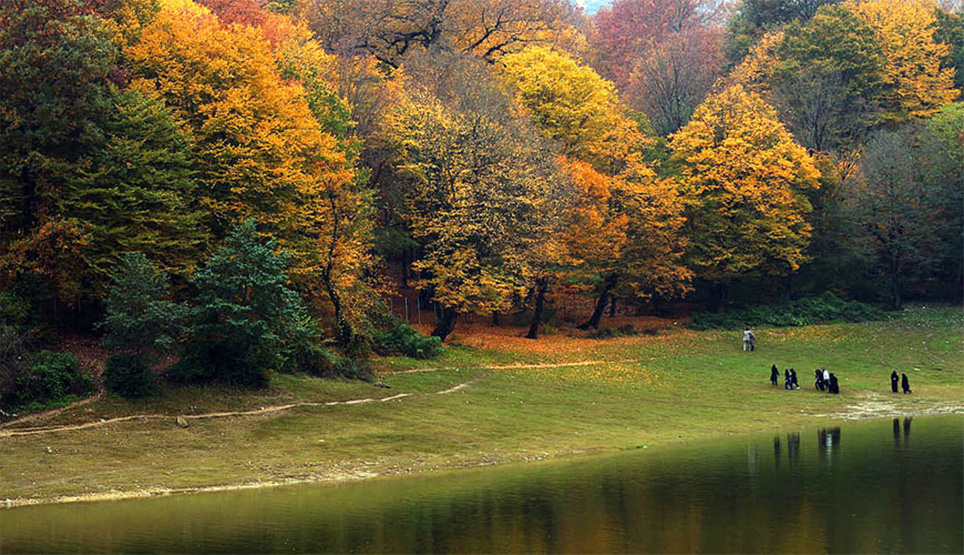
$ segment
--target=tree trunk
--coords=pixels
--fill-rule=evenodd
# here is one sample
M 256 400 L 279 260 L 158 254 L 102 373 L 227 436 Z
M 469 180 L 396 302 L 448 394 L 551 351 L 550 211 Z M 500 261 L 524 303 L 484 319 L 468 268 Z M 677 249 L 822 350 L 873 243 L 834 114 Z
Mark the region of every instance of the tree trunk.
M 544 303 L 546 294 L 548 290 L 548 278 L 540 278 L 537 282 L 537 290 L 533 316 L 529 330 L 525 338 L 538 339 L 539 326 L 540 326 L 544 311 Z
M 402 251 L 401 272 L 401 286 L 404 288 L 408 288 L 409 274 L 409 267 L 410 261 L 409 252 L 409 248 L 405 247 Z
M 436 326 L 431 335 L 438 337 L 444 342 L 454 329 L 459 313 L 454 309 L 443 305 L 441 312 L 441 317 L 436 324 Z
M 728 293 L 728 284 L 724 283 L 717 283 L 713 289 L 713 302 L 714 304 L 713 308 L 716 313 L 721 314 L 725 312 Z
M 605 310 L 610 293 L 617 283 L 617 278 L 616 274 L 610 274 L 606 279 L 601 293 L 597 301 L 596 306 L 592 315 L 588 321 L 577 328 L 583 330 L 590 329 L 598 329 L 601 318 Z
M 893 310 L 900 310 L 902 307 L 902 297 L 900 284 L 899 267 L 899 260 L 895 255 L 891 261 L 891 274 L 893 294 Z
M 492 326 L 497 327 L 501 325 L 500 320 L 500 313 L 497 311 L 493 311 L 492 316 L 491 324 Z
M 326 276 L 322 276 L 325 287 L 333 306 L 335 320 L 336 322 L 336 341 L 342 347 L 349 347 L 354 340 L 354 334 L 351 326 L 345 317 L 340 296 L 335 289 L 331 280 Z
M 617 299 L 614 295 L 610 295 L 610 299 L 609 316 L 611 318 L 616 316 Z

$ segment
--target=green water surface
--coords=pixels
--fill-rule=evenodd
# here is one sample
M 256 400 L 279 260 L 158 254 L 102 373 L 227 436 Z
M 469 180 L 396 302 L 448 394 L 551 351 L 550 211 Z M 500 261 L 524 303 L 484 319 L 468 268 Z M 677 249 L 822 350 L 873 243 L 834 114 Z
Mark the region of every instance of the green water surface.
M 964 416 L 877 420 L 656 449 L 643 448 L 603 457 L 376 480 L 342 485 L 308 485 L 223 493 L 173 496 L 155 499 L 43 506 L 0 510 L 0 552 L 368 552 L 385 553 L 517 552 L 906 553 L 964 553 Z

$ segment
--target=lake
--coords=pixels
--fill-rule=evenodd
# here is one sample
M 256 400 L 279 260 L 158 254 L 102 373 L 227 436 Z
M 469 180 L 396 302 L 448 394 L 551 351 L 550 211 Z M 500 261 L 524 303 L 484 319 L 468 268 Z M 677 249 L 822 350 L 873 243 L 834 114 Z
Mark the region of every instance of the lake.
M 869 421 L 650 449 L 642 447 L 614 455 L 329 485 L 322 484 L 120 501 L 0 509 L 0 552 L 451 552 L 699 552 L 964 553 L 964 416 L 937 416 Z

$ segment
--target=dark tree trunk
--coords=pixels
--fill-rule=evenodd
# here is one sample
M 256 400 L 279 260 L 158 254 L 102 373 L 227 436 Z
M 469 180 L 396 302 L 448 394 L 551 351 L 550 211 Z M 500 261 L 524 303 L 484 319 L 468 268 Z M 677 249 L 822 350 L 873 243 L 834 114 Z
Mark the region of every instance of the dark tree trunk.
M 322 276 L 325 287 L 333 306 L 334 313 L 336 324 L 336 341 L 342 347 L 348 347 L 354 342 L 354 334 L 351 326 L 345 317 L 340 297 L 338 293 L 335 289 L 331 280 L 327 277 Z
M 443 306 L 441 310 L 441 317 L 436 324 L 436 326 L 431 335 L 438 337 L 444 342 L 454 329 L 457 321 L 458 315 L 456 310 L 447 306 Z
M 715 312 L 721 314 L 725 312 L 728 293 L 728 284 L 724 283 L 718 283 L 713 288 L 713 295 L 712 301 L 714 306 L 712 307 Z
M 402 251 L 401 272 L 401 284 L 403 288 L 408 288 L 410 258 L 409 253 L 409 248 L 405 247 Z
M 548 278 L 540 278 L 537 282 L 537 290 L 533 316 L 529 330 L 525 338 L 538 339 L 539 327 L 541 323 L 544 311 L 544 303 L 546 294 L 548 290 Z
M 590 329 L 598 329 L 600 321 L 607 305 L 610 293 L 614 288 L 617 282 L 617 278 L 616 274 L 610 274 L 606 279 L 601 293 L 597 301 L 596 306 L 592 315 L 588 321 L 577 328 L 583 330 Z
M 500 320 L 500 314 L 497 310 L 492 313 L 492 320 L 491 325 L 497 327 L 501 325 Z
M 617 299 L 614 295 L 610 295 L 610 299 L 609 316 L 611 318 L 616 316 Z
M 902 296 L 900 284 L 899 267 L 899 260 L 895 255 L 891 260 L 891 267 L 890 271 L 892 283 L 893 295 L 893 303 L 892 308 L 899 311 L 902 307 Z

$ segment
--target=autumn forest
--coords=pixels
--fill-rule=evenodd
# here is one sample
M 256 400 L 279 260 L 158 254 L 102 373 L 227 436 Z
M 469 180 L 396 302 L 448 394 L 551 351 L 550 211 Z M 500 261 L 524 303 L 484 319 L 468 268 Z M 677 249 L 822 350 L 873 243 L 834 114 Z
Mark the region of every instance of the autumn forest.
M 18 387 L 22 357 L 69 335 L 95 337 L 111 352 L 105 376 L 117 391 L 138 396 L 144 372 L 166 360 L 173 380 L 264 385 L 268 370 L 297 370 L 324 375 L 361 375 L 369 353 L 431 357 L 467 314 L 497 320 L 511 315 L 536 340 L 563 296 L 586 299 L 579 327 L 594 329 L 617 303 L 637 313 L 712 312 L 826 294 L 897 310 L 907 301 L 960 301 L 964 292 L 964 102 L 964 25 L 960 3 L 925 0 L 617 0 L 590 16 L 570 0 L 5 0 L 0 7 L 0 354 L 8 409 L 31 400 Z M 416 332 L 393 309 L 404 299 L 434 314 L 432 338 Z

